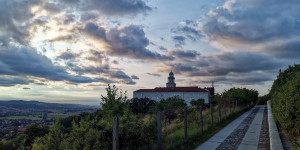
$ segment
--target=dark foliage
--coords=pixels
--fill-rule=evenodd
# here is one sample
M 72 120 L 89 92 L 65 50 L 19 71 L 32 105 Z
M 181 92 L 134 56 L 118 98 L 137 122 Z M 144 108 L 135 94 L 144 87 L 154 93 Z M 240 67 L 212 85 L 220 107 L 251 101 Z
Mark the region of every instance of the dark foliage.
M 130 103 L 129 101 L 131 111 L 135 114 L 144 114 L 151 113 L 152 111 L 152 109 L 155 105 L 156 103 L 157 102 L 148 98 L 144 98 L 138 99 L 139 98 L 134 98 L 130 100 Z
M 290 139 L 299 147 L 300 143 L 300 87 L 300 65 L 293 65 L 295 66 L 290 66 L 285 70 L 283 72 L 280 70 L 276 80 L 275 80 L 273 84 L 270 92 L 272 108 L 273 113 L 275 118 L 280 124 L 282 128 L 287 134 Z

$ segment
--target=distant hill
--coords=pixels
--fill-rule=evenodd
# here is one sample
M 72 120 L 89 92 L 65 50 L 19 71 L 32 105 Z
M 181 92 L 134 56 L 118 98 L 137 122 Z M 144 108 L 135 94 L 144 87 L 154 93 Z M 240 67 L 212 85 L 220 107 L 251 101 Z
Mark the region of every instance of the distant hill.
M 32 101 L 16 100 L 10 100 L 8 101 L 0 101 L 0 107 L 2 110 L 7 109 L 5 110 L 24 111 L 34 111 L 61 110 L 74 111 L 78 111 L 93 110 L 97 108 L 94 106 L 83 105 L 77 104 L 66 104 L 52 103 L 48 103 L 36 101 Z

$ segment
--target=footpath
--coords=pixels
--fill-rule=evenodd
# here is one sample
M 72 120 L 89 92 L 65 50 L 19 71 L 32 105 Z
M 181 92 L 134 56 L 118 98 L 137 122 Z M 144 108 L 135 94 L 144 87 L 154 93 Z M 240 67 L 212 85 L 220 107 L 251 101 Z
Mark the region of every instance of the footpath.
M 257 105 L 250 110 L 246 112 L 242 115 L 229 124 L 200 146 L 195 149 L 198 150 L 283 150 L 282 144 L 280 139 L 278 133 L 270 108 L 269 104 L 268 102 L 268 106 L 262 105 Z

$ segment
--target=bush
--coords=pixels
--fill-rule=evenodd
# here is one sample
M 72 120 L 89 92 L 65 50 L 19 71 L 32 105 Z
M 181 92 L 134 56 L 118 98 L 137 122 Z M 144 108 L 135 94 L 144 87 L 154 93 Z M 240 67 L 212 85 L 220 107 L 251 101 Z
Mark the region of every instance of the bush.
M 187 106 L 187 105 L 184 99 L 183 99 L 178 96 L 174 96 L 174 97 L 167 98 L 166 100 L 163 99 L 155 105 L 154 110 L 154 112 L 161 111 L 169 109 L 173 109 L 177 110 L 178 109 L 182 109 Z
M 271 97 L 272 111 L 274 115 L 275 120 L 279 122 L 282 128 L 287 134 L 289 138 L 296 141 L 300 136 L 300 65 L 296 65 L 292 67 L 291 66 L 283 72 L 279 71 L 279 74 L 274 82 L 270 93 Z M 299 140 L 297 144 L 300 144 Z
M 192 106 L 196 106 L 198 109 L 199 107 L 204 105 L 204 99 L 201 99 L 195 100 L 194 99 L 190 101 L 190 103 Z
M 151 113 L 152 108 L 155 106 L 156 103 L 157 102 L 148 98 L 144 98 L 138 99 L 139 98 L 134 98 L 130 100 L 130 103 L 129 101 L 131 111 L 135 114 L 144 114 Z

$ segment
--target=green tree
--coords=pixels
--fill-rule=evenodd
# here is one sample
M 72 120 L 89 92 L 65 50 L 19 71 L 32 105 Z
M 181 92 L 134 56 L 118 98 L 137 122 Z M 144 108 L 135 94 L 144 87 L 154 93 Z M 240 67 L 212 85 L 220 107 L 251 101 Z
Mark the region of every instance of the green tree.
M 33 145 L 32 144 L 32 149 L 35 150 L 59 150 L 60 148 L 61 141 L 63 140 L 63 136 L 62 127 L 59 120 L 58 118 L 54 125 L 50 130 L 48 134 L 41 138 L 36 138 Z
M 110 119 L 115 116 L 122 116 L 125 109 L 128 109 L 129 107 L 127 103 L 128 102 L 126 94 L 127 93 L 120 90 L 114 85 L 111 87 L 108 83 L 108 88 L 106 88 L 106 96 L 102 95 L 101 94 L 101 98 L 102 102 L 100 103 L 102 106 L 102 111 L 103 117 Z
M 190 103 L 192 106 L 196 106 L 198 109 L 199 107 L 204 105 L 204 99 L 200 99 L 196 100 L 193 99 Z
M 139 98 L 134 98 L 130 100 L 130 103 L 129 101 L 131 111 L 135 114 L 143 114 L 150 113 L 153 107 L 154 107 L 156 103 L 157 102 L 148 98 L 143 98 L 137 99 Z

